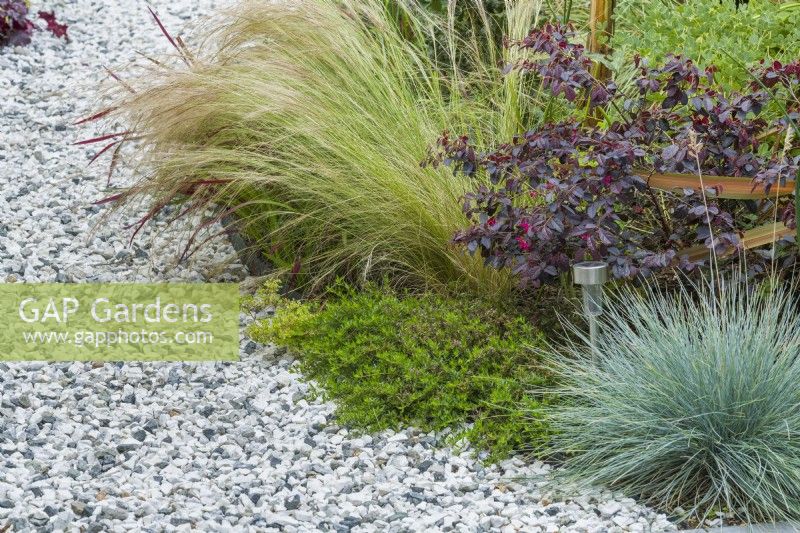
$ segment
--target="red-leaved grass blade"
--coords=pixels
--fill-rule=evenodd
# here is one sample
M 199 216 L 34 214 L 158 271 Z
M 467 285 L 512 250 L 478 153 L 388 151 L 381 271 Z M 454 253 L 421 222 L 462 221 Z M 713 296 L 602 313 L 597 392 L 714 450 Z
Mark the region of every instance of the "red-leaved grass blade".
M 164 35 L 168 40 L 173 47 L 180 52 L 180 50 L 178 46 L 163 24 L 160 19 L 156 13 L 152 8 L 153 7 L 148 6 L 148 9 L 151 14 Z
M 140 219 L 136 223 L 126 226 L 125 229 L 130 229 L 136 226 L 135 230 L 132 234 L 129 241 L 128 246 L 131 246 L 136 236 L 149 220 L 150 220 L 162 210 L 171 200 L 174 195 L 164 201 L 160 202 L 155 205 Z
M 193 250 L 191 250 L 193 244 L 202 230 L 220 221 L 224 218 L 236 212 L 246 206 L 252 204 L 257 204 L 258 202 L 254 200 L 245 202 L 222 211 L 215 216 L 201 223 L 189 238 L 183 252 L 179 258 L 179 262 L 183 262 L 192 256 L 199 248 L 203 244 L 210 239 L 205 240 Z
M 105 71 L 115 80 L 123 87 L 132 94 L 136 94 L 136 92 L 129 84 L 122 80 L 119 76 L 106 66 L 104 66 Z
M 194 55 L 190 51 L 185 43 L 179 35 L 175 37 L 176 42 L 180 48 L 182 54 L 187 61 L 190 65 L 196 62 Z
M 104 153 L 116 145 L 123 143 L 124 139 L 112 142 L 107 145 L 93 156 L 87 165 L 88 166 L 92 164 L 95 161 Z
M 228 183 L 234 181 L 230 179 L 208 179 L 206 180 L 198 180 L 183 186 L 178 189 L 179 193 L 193 198 L 188 207 L 171 218 L 169 224 L 171 224 L 189 214 L 202 208 L 207 206 L 210 200 L 207 192 L 199 193 L 200 186 L 211 186 Z M 213 187 L 206 187 L 206 191 L 212 188 Z M 198 195 L 203 201 L 198 201 Z
M 107 109 L 97 113 L 91 116 L 77 121 L 72 124 L 74 125 L 81 125 L 90 122 L 98 120 L 106 116 L 117 109 L 117 107 L 113 107 L 108 109 Z
M 178 52 L 183 61 L 189 66 L 192 66 L 181 48 L 169 33 L 164 25 L 152 7 L 148 6 L 148 9 L 162 32 L 167 39 L 170 43 Z
M 128 131 L 123 132 L 110 134 L 109 134 L 94 138 L 76 142 L 72 145 L 85 145 L 92 144 L 100 142 L 118 137 L 127 135 L 131 132 Z
M 144 59 L 158 66 L 163 68 L 167 68 L 167 65 L 147 55 L 140 51 L 135 51 L 135 53 Z
M 109 187 L 111 183 L 112 174 L 118 163 L 119 153 L 125 140 L 126 139 L 122 139 L 119 143 L 113 152 L 109 168 L 107 180 L 107 187 Z
M 170 219 L 167 225 L 170 225 L 175 222 L 187 215 L 198 210 L 202 207 L 207 205 L 207 202 L 189 202 L 190 206 L 176 214 L 175 216 Z
M 290 276 L 288 284 L 288 287 L 292 289 L 296 287 L 297 280 L 302 266 L 301 257 L 297 256 L 293 264 L 290 272 Z
M 118 193 L 101 199 L 94 202 L 93 201 L 93 205 L 101 205 L 118 201 L 124 197 L 129 193 L 124 192 L 122 193 Z

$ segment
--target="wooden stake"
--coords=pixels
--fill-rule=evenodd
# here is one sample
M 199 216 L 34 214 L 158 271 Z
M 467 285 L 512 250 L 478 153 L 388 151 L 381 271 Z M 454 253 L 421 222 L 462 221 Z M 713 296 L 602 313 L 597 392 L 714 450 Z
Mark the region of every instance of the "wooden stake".
M 613 15 L 615 4 L 615 0 L 591 0 L 590 15 L 590 33 L 587 47 L 589 52 L 593 53 L 606 55 L 610 53 L 611 49 L 609 45 L 614 30 Z M 593 74 L 598 81 L 602 82 L 607 80 L 610 76 L 610 72 L 606 66 L 600 63 L 595 63 L 595 68 Z

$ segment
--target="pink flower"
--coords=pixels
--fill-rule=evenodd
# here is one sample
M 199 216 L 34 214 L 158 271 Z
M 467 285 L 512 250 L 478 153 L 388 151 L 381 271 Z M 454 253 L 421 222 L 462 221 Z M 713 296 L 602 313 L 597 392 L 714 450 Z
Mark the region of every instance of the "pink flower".
M 519 246 L 522 251 L 528 251 L 530 248 L 530 244 L 523 238 L 518 236 L 517 238 L 516 236 L 516 240 Z
M 603 179 L 602 178 L 602 183 L 607 186 L 611 184 L 612 180 L 612 179 L 611 175 L 605 175 Z
M 519 228 L 520 228 L 526 233 L 529 231 L 530 227 L 530 226 L 529 222 L 525 221 L 523 221 L 519 223 Z
M 487 220 L 487 225 L 490 226 L 494 226 L 496 222 L 496 219 L 493 217 L 492 217 Z

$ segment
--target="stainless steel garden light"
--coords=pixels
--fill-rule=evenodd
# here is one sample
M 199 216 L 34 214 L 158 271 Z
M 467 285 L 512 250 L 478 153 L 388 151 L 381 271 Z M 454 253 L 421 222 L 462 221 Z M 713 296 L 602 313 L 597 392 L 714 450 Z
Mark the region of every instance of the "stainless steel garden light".
M 608 266 L 605 262 L 591 261 L 577 263 L 573 267 L 573 279 L 575 284 L 582 286 L 583 306 L 583 310 L 589 324 L 590 342 L 592 349 L 596 350 L 597 332 L 597 317 L 603 313 L 603 285 L 608 281 Z

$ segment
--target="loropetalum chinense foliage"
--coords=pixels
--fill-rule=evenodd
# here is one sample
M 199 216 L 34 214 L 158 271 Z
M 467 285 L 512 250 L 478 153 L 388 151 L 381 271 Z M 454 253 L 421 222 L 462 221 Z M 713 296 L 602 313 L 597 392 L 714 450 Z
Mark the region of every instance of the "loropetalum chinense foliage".
M 0 0 L 0 45 L 23 45 L 29 43 L 32 32 L 35 27 L 32 21 L 28 20 L 28 8 L 27 3 L 23 0 Z
M 56 37 L 63 37 L 68 40 L 68 25 L 58 23 L 53 12 L 38 11 L 38 17 L 44 21 L 46 25 L 46 29 L 52 33 Z
M 20 46 L 29 44 L 33 31 L 38 28 L 29 17 L 29 10 L 28 3 L 24 0 L 0 0 L 0 45 Z M 38 17 L 46 23 L 46 28 L 57 37 L 67 38 L 67 26 L 57 22 L 53 12 L 38 11 Z
M 466 136 L 443 135 L 430 162 L 444 163 L 465 174 L 487 173 L 490 182 L 465 195 L 463 209 L 472 223 L 453 239 L 497 268 L 511 267 L 524 285 L 538 287 L 567 271 L 573 262 L 590 259 L 607 261 L 615 278 L 627 278 L 672 266 L 691 271 L 708 261 L 685 252 L 693 246 L 703 245 L 722 255 L 742 248 L 741 231 L 777 218 L 793 228 L 794 212 L 790 196 L 746 202 L 720 199 L 720 187 L 665 191 L 651 188 L 649 180 L 654 173 L 752 177 L 753 189 L 767 192 L 797 175 L 798 163 L 788 132 L 787 117 L 796 117 L 798 108 L 793 91 L 800 77 L 800 64 L 772 64 L 753 74 L 761 79 L 742 93 L 726 94 L 714 85 L 713 67 L 701 71 L 689 60 L 671 56 L 663 66 L 653 67 L 638 57 L 634 60 L 638 71 L 634 94 L 622 94 L 614 83 L 595 80 L 583 46 L 572 42 L 571 28 L 549 24 L 523 40 L 507 44 L 527 50 L 532 58 L 508 67 L 538 77 L 555 98 L 564 98 L 575 105 L 572 117 L 529 131 L 487 153 L 477 153 Z M 788 108 L 788 116 L 770 123 L 758 115 L 775 98 Z M 795 261 L 786 239 L 776 246 L 785 264 Z M 765 270 L 767 250 L 748 264 L 754 273 Z

